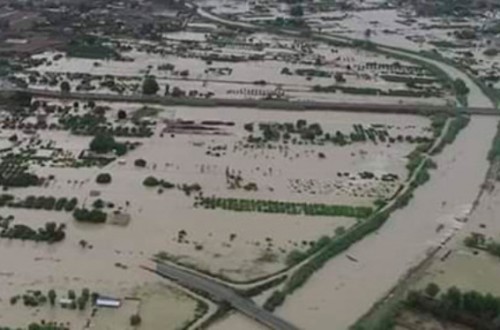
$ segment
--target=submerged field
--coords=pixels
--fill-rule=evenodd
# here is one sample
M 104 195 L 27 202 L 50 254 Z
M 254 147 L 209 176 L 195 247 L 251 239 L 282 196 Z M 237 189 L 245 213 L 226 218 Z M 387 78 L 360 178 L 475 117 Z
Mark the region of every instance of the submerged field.
M 0 258 L 7 265 L 1 274 L 6 277 L 1 301 L 10 312 L 2 315 L 5 324 L 17 324 L 25 317 L 26 307 L 9 304 L 9 298 L 26 290 L 80 290 L 86 287 L 106 295 L 125 297 L 135 288 L 154 282 L 154 277 L 138 267 L 160 251 L 168 258 L 234 281 L 247 281 L 280 271 L 290 262 L 290 251 L 307 251 L 321 236 L 342 233 L 392 198 L 408 175 L 407 157 L 419 143 L 433 140 L 429 119 L 422 117 L 313 112 L 307 113 L 228 108 L 144 108 L 142 104 L 98 103 L 92 106 L 41 99 L 39 111 L 52 107 L 57 109 L 45 118 L 48 128 L 37 127 L 37 113 L 19 118 L 5 117 L 2 133 L 6 147 L 3 166 L 13 173 L 30 173 L 42 179 L 44 184 L 10 188 L 0 197 L 3 217 L 14 216 L 7 228 L 23 225 L 34 228 L 43 227 L 47 221 L 64 224 L 65 240 L 51 244 L 2 238 Z M 125 155 L 103 154 L 97 158 L 88 152 L 95 116 L 119 142 L 129 146 Z M 99 210 L 107 215 L 107 223 L 90 223 L 74 220 L 67 201 L 61 212 L 54 209 L 64 199 L 76 198 L 76 209 Z M 79 324 L 85 321 L 66 310 L 48 317 L 43 310 L 32 315 L 33 319 L 55 318 Z M 96 177 L 104 173 L 111 174 L 111 183 L 96 183 Z M 143 320 L 147 316 L 157 312 L 144 311 Z M 21 124 L 25 131 L 14 131 Z

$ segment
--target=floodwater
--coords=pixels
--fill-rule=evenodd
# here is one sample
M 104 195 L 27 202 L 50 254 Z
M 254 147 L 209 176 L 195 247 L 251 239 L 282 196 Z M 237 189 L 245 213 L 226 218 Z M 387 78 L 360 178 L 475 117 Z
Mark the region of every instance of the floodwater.
M 413 200 L 407 207 L 394 213 L 387 224 L 377 233 L 369 236 L 346 252 L 360 261 L 353 262 L 346 258 L 346 253 L 339 255 L 313 276 L 307 284 L 292 295 L 278 311 L 279 315 L 305 329 L 346 329 L 353 323 L 397 283 L 398 279 L 410 268 L 419 262 L 430 248 L 440 243 L 453 224 L 446 220 L 454 216 L 461 216 L 469 209 L 478 192 L 488 166 L 486 155 L 496 130 L 496 119 L 489 117 L 473 117 L 467 128 L 458 136 L 454 144 L 448 147 L 436 159 L 439 168 L 431 173 L 432 180 L 418 189 Z M 443 224 L 446 229 L 437 233 L 436 229 L 439 224 Z

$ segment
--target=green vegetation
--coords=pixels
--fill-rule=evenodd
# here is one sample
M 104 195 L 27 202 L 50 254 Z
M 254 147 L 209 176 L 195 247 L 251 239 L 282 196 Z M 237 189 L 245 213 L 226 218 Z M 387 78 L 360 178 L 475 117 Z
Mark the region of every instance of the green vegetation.
M 425 136 L 399 135 L 395 137 L 390 136 L 387 128 L 373 125 L 368 127 L 358 124 L 353 124 L 353 130 L 347 133 L 339 131 L 333 132 L 324 132 L 319 123 L 314 123 L 308 124 L 305 119 L 300 119 L 295 123 L 286 122 L 284 123 L 263 123 L 265 122 L 258 123 L 258 132 L 252 123 L 245 124 L 245 130 L 251 133 L 246 141 L 260 147 L 273 148 L 267 143 L 281 141 L 285 143 L 300 144 L 313 144 L 322 145 L 329 143 L 342 146 L 353 143 L 370 141 L 374 143 L 393 143 L 397 142 L 420 143 L 432 143 L 431 139 Z
M 340 253 L 346 250 L 352 245 L 361 240 L 366 236 L 378 230 L 389 218 L 392 212 L 407 205 L 413 196 L 413 192 L 419 185 L 424 183 L 429 177 L 428 173 L 421 174 L 420 172 L 427 172 L 429 168 L 433 168 L 433 163 L 428 159 L 424 161 L 425 158 L 420 157 L 420 163 L 413 169 L 420 171 L 416 175 L 415 180 L 409 183 L 407 190 L 396 198 L 393 203 L 378 211 L 373 213 L 369 218 L 363 221 L 359 221 L 357 224 L 345 231 L 344 235 L 338 235 L 331 238 L 327 241 L 323 239 L 325 246 L 321 248 L 315 253 L 308 257 L 308 260 L 295 271 L 287 282 L 282 290 L 275 291 L 265 303 L 265 308 L 271 311 L 283 303 L 287 295 L 292 294 L 295 290 L 299 288 L 311 277 L 314 272 L 323 267 L 326 262 Z M 296 260 L 301 260 L 301 256 L 294 252 L 295 256 L 289 261 Z
M 487 240 L 482 234 L 472 233 L 464 239 L 464 243 L 467 247 L 479 249 L 483 250 L 496 257 L 500 257 L 500 243 L 495 241 L 492 239 Z
M 317 77 L 331 78 L 332 74 L 326 71 L 315 69 L 296 69 L 295 72 L 295 74 L 300 76 Z M 282 74 L 286 74 L 287 72 L 285 71 L 284 73 L 282 70 Z
M 117 59 L 121 56 L 114 50 L 110 46 L 104 45 L 104 40 L 100 39 L 97 37 L 87 35 L 76 38 L 73 38 L 67 47 L 67 56 L 72 57 L 95 59 Z
M 96 182 L 100 184 L 107 184 L 111 183 L 112 179 L 111 175 L 108 173 L 100 173 L 96 178 Z
M 144 106 L 140 108 L 133 112 L 132 116 L 131 121 L 135 123 L 139 122 L 142 118 L 147 117 L 154 117 L 158 115 L 162 110 L 161 108 L 157 108 L 148 106 Z
M 160 186 L 163 188 L 167 189 L 171 189 L 175 187 L 175 184 L 172 183 L 164 180 L 159 180 L 152 176 L 148 176 L 143 182 L 143 185 L 147 187 L 156 187 Z
M 52 211 L 50 210 L 60 211 L 64 210 L 68 212 L 73 211 L 77 204 L 78 200 L 75 198 L 68 200 L 67 198 L 63 197 L 57 199 L 52 196 L 38 196 L 30 195 L 23 199 L 16 202 L 14 200 L 14 195 L 2 194 L 0 197 L 0 208 L 5 206 L 15 208 L 21 208 L 43 210 Z
M 435 317 L 441 320 L 451 321 L 471 327 L 474 329 L 497 329 L 500 315 L 500 297 L 496 297 L 490 294 L 484 294 L 473 290 L 464 292 L 456 287 L 451 287 L 439 295 L 440 289 L 436 284 L 431 284 L 424 290 L 409 292 L 405 302 L 407 307 L 412 309 L 431 314 Z
M 146 160 L 142 159 L 137 159 L 134 161 L 134 165 L 137 167 L 143 168 L 146 167 L 147 163 Z
M 302 6 L 300 5 L 295 5 L 291 7 L 290 11 L 290 15 L 294 17 L 302 17 L 304 15 L 304 11 Z
M 345 94 L 364 95 L 394 96 L 395 97 L 414 97 L 418 98 L 423 97 L 427 98 L 430 97 L 441 97 L 441 92 L 436 89 L 414 90 L 406 89 L 408 90 L 390 90 L 386 91 L 381 89 L 376 88 L 362 87 L 355 87 L 334 85 L 324 86 L 316 85 L 312 87 L 312 91 L 317 92 L 323 92 L 334 93 L 340 91 Z
M 71 89 L 71 87 L 69 83 L 70 82 L 64 81 L 60 84 L 60 86 L 61 92 L 64 93 L 69 93 Z
M 84 136 L 103 134 L 119 137 L 150 137 L 153 133 L 151 128 L 145 123 L 136 121 L 133 127 L 125 126 L 109 126 L 104 115 L 93 112 L 82 115 L 67 114 L 60 118 L 59 122 L 65 130 L 70 130 L 72 134 L 79 135 L 86 135 Z
M 109 134 L 105 133 L 101 133 L 96 135 L 92 141 L 90 142 L 89 149 L 94 152 L 98 154 L 104 154 L 113 151 L 119 156 L 124 155 L 127 151 L 127 147 L 124 143 L 120 143 L 116 142 L 113 136 Z
M 154 95 L 158 92 L 159 88 L 159 86 L 154 76 L 147 76 L 144 80 L 142 87 L 142 93 L 145 95 Z
M 2 228 L 0 235 L 1 238 L 13 239 L 26 240 L 30 240 L 38 242 L 46 242 L 50 244 L 62 241 L 65 237 L 65 224 L 60 224 L 58 225 L 54 222 L 47 222 L 44 227 L 39 228 L 35 230 L 28 226 L 22 224 L 18 224 L 11 226 L 9 222 L 4 221 L 1 223 L 6 224 Z
M 445 133 L 439 144 L 435 148 L 432 152 L 433 155 L 440 153 L 444 148 L 448 144 L 452 144 L 458 135 L 461 130 L 467 126 L 470 120 L 470 117 L 465 115 L 458 115 L 451 120 Z
M 408 85 L 406 86 L 414 86 L 418 84 L 431 84 L 439 82 L 437 78 L 421 77 L 410 76 L 392 75 L 384 74 L 379 77 L 383 79 L 384 80 L 389 82 L 404 83 Z
M 73 216 L 76 221 L 81 222 L 98 223 L 102 223 L 106 222 L 107 218 L 107 214 L 104 212 L 97 209 L 87 210 L 89 209 L 82 208 L 78 208 L 73 212 Z
M 457 97 L 462 105 L 467 105 L 467 95 L 468 95 L 470 91 L 468 87 L 465 82 L 461 79 L 458 78 L 454 80 L 453 84 L 453 88 Z
M 130 325 L 133 326 L 139 326 L 141 324 L 142 320 L 139 314 L 134 314 L 130 316 Z
M 334 205 L 307 203 L 261 200 L 234 198 L 203 197 L 198 197 L 195 206 L 207 209 L 219 209 L 235 211 L 271 213 L 276 213 L 294 215 L 329 216 L 337 216 L 352 217 L 361 219 L 370 216 L 374 210 L 370 207 L 342 205 Z
M 500 156 L 500 121 L 497 125 L 497 130 L 496 134 L 494 138 L 487 157 L 490 162 L 493 162 L 498 160 Z
M 19 172 L 11 173 L 6 173 L 6 171 L 2 171 L 0 174 L 0 185 L 7 187 L 25 187 L 36 186 L 40 185 L 42 180 L 35 174 L 28 173 L 23 171 Z

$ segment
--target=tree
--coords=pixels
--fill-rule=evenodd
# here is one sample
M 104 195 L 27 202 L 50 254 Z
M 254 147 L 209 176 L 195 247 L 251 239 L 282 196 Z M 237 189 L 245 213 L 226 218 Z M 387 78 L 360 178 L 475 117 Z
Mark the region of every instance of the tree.
M 142 167 L 142 168 L 146 167 L 147 163 L 146 160 L 142 159 L 136 159 L 134 163 L 135 166 L 138 167 Z
M 95 152 L 98 153 L 107 153 L 111 151 L 115 148 L 116 144 L 115 140 L 112 135 L 105 133 L 98 133 L 91 142 L 90 145 L 90 150 Z
M 119 120 L 123 120 L 127 118 L 127 115 L 125 111 L 123 110 L 119 110 L 117 116 Z
M 341 226 L 340 226 L 336 228 L 335 228 L 334 232 L 336 236 L 340 236 L 344 234 L 345 234 L 346 230 L 345 227 Z
M 153 95 L 157 93 L 159 89 L 159 86 L 154 76 L 147 76 L 144 81 L 143 83 L 142 90 L 143 94 L 148 95 Z
M 430 283 L 426 286 L 425 291 L 425 292 L 429 297 L 433 298 L 437 296 L 437 295 L 440 291 L 440 289 L 438 285 L 434 283 Z
M 302 17 L 304 13 L 303 11 L 303 7 L 300 5 L 296 5 L 292 7 L 291 6 L 290 12 L 291 16 L 298 17 Z
M 112 178 L 110 174 L 108 173 L 100 173 L 96 178 L 96 182 L 100 184 L 107 184 L 111 182 L 112 180 Z
M 340 72 L 336 72 L 334 76 L 336 82 L 339 83 L 345 82 L 347 80 L 343 77 L 345 76 Z
M 248 123 L 244 124 L 244 129 L 248 132 L 253 132 L 254 129 L 253 124 L 254 123 Z
M 75 294 L 74 290 L 69 290 L 68 293 L 68 298 L 72 300 L 74 300 L 76 298 L 76 294 Z
M 469 93 L 469 89 L 466 84 L 462 79 L 458 78 L 454 80 L 453 85 L 455 92 L 459 95 L 466 95 Z
M 57 296 L 55 290 L 51 289 L 48 292 L 48 298 L 51 305 L 54 306 L 55 304 L 56 298 Z
M 71 88 L 70 84 L 66 81 L 63 81 L 60 85 L 61 92 L 64 93 L 69 93 L 71 89 Z
M 130 325 L 132 326 L 136 326 L 140 325 L 142 320 L 140 316 L 141 315 L 136 314 L 132 314 L 134 315 L 131 315 L 130 320 Z
M 116 143 L 114 148 L 117 156 L 121 156 L 126 154 L 128 150 L 127 145 L 123 143 Z
M 102 209 L 105 205 L 104 201 L 103 200 L 99 198 L 100 199 L 95 200 L 92 205 L 94 208 L 98 209 Z
M 154 187 L 159 185 L 161 183 L 155 177 L 151 176 L 149 176 L 143 181 L 143 185 L 149 187 Z

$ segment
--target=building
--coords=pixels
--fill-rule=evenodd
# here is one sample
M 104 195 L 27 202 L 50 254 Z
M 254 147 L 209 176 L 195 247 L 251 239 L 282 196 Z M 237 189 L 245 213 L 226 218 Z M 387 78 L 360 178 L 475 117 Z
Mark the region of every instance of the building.
M 124 226 L 128 225 L 131 220 L 131 214 L 116 210 L 110 216 L 107 222 L 111 224 Z
M 96 306 L 98 307 L 115 308 L 119 308 L 121 305 L 121 301 L 122 300 L 113 298 L 105 297 L 99 297 L 96 301 Z

